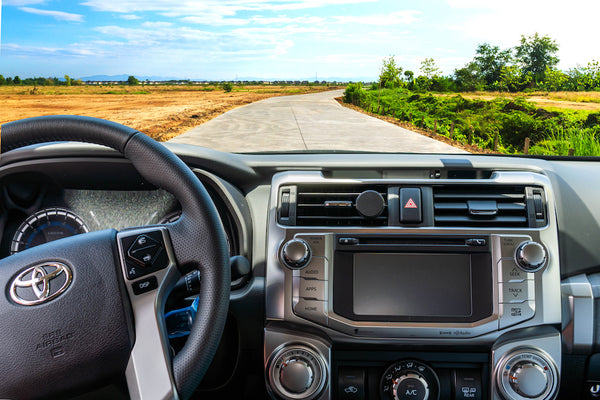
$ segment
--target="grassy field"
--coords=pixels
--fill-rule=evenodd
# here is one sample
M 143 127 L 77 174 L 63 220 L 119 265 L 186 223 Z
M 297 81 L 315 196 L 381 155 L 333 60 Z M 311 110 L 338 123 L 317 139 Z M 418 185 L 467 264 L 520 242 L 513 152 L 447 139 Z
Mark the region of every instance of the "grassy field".
M 244 86 L 234 85 L 232 91 L 227 93 L 217 86 L 191 85 L 99 85 L 90 86 L 0 86 L 0 124 L 29 117 L 59 114 L 68 114 L 89 116 L 111 120 L 137 129 L 160 141 L 166 141 L 233 108 L 270 97 L 295 94 L 311 93 L 339 88 L 322 86 L 280 86 L 272 85 Z
M 473 145 L 484 151 L 509 154 L 518 154 L 526 151 L 530 154 L 557 155 L 600 156 L 600 104 L 593 101 L 600 98 L 596 92 L 572 93 L 568 92 L 548 93 L 527 93 L 511 94 L 486 92 L 458 94 L 416 93 L 400 88 L 367 91 L 356 85 L 347 86 L 344 101 L 360 104 L 363 108 L 376 114 L 391 117 L 403 123 L 411 124 L 440 138 L 453 140 L 458 146 Z

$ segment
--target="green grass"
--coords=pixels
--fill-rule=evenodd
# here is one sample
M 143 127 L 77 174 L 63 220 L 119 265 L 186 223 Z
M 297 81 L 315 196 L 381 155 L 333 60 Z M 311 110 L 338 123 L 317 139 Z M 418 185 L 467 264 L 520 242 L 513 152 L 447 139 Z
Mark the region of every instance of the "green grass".
M 522 98 L 499 98 L 492 100 L 466 99 L 459 95 L 449 96 L 435 96 L 429 93 L 414 93 L 404 89 L 383 89 L 380 93 L 376 91 L 365 91 L 359 84 L 349 85 L 345 93 L 345 101 L 360 104 L 363 108 L 383 115 L 394 116 L 400 120 L 408 122 L 424 129 L 433 130 L 435 125 L 436 133 L 446 136 L 463 143 L 473 144 L 483 149 L 494 150 L 494 143 L 497 135 L 497 152 L 509 154 L 522 154 L 526 138 L 530 139 L 530 154 L 559 155 L 567 155 L 572 148 L 575 155 L 588 156 L 600 156 L 600 113 L 596 112 L 558 109 L 547 109 L 539 108 Z

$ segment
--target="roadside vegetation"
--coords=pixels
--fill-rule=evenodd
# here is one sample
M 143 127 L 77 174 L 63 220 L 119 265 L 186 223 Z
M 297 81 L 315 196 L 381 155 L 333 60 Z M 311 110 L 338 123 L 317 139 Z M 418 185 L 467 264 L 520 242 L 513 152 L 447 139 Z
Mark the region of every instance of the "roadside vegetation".
M 516 48 L 504 49 L 485 43 L 478 46 L 474 59 L 462 68 L 456 69 L 452 76 L 442 76 L 433 59 L 428 58 L 422 61 L 419 76 L 397 65 L 393 55 L 383 61 L 378 81 L 365 88 L 361 83 L 348 84 L 344 94 L 344 102 L 355 104 L 372 113 L 389 116 L 461 143 L 467 143 L 499 153 L 518 154 L 600 156 L 600 112 L 594 104 L 579 110 L 570 109 L 561 101 L 600 103 L 600 64 L 594 60 L 584 67 L 578 66 L 565 72 L 556 69 L 558 46 L 551 38 L 536 34 L 529 37 L 523 36 Z M 556 100 L 557 104 L 543 108 L 536 106 L 548 99 Z

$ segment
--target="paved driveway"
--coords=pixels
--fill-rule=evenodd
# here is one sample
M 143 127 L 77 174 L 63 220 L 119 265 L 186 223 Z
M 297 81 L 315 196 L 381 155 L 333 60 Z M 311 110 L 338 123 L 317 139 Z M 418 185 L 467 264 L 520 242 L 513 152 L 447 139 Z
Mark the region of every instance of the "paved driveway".
M 293 150 L 348 150 L 394 152 L 443 153 L 464 153 L 464 151 L 400 127 L 341 106 L 333 99 L 342 95 L 342 89 L 314 94 L 274 97 L 239 107 L 190 130 L 172 139 L 171 142 L 193 144 L 229 152 L 285 151 Z

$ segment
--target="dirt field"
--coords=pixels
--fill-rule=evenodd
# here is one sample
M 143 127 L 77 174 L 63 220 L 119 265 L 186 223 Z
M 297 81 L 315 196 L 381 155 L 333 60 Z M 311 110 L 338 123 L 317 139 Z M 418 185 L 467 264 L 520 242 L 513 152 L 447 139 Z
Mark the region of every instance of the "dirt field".
M 69 114 L 90 116 L 111 120 L 137 129 L 160 141 L 166 141 L 233 108 L 270 97 L 284 95 L 308 93 L 331 89 L 335 87 L 307 86 L 257 86 L 235 87 L 234 91 L 227 93 L 218 88 L 191 86 L 114 86 L 45 87 L 39 88 L 20 86 L 0 86 L 0 124 L 11 121 L 34 116 L 61 114 Z
M 542 92 L 520 93 L 484 92 L 467 92 L 460 95 L 468 99 L 477 99 L 489 101 L 499 97 L 502 98 L 508 98 L 525 97 L 528 102 L 533 102 L 537 107 L 593 111 L 600 110 L 600 92 Z M 448 96 L 444 94 L 440 96 Z

